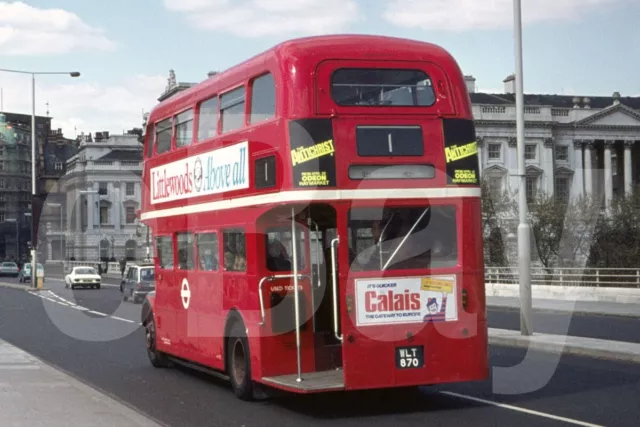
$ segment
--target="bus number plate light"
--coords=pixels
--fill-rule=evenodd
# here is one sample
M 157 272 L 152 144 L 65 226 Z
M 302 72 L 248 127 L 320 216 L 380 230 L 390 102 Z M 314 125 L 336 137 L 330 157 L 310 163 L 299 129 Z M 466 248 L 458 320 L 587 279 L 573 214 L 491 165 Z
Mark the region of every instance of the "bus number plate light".
M 424 365 L 424 346 L 408 346 L 406 347 L 398 347 L 395 349 L 396 369 L 411 369 L 422 368 Z

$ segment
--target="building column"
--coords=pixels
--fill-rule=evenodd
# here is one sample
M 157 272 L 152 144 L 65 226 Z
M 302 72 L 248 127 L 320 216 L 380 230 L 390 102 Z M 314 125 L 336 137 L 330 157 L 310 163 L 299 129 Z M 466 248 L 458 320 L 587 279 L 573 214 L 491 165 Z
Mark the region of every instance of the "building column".
M 117 182 L 114 185 L 114 196 L 115 202 L 112 203 L 112 208 L 114 211 L 114 231 L 115 229 L 117 234 L 121 228 L 121 216 L 122 198 L 121 183 Z
M 632 182 L 632 155 L 631 150 L 634 144 L 634 140 L 628 140 L 624 142 L 624 183 L 625 193 L 627 196 L 631 195 L 633 183 Z
M 584 176 L 583 149 L 584 145 L 581 140 L 574 140 L 574 172 L 572 184 L 572 188 L 571 192 L 574 197 L 579 197 L 584 195 Z
M 483 157 L 484 137 L 477 137 L 477 148 L 479 167 L 478 169 L 480 174 L 478 178 L 480 180 L 482 179 L 483 163 Z
M 77 235 L 81 233 L 82 221 L 83 220 L 82 215 L 82 211 L 83 199 L 82 195 L 78 192 L 78 188 L 74 188 L 75 202 L 75 207 L 74 205 L 75 213 L 75 228 Z
M 542 166 L 543 170 L 543 176 L 544 181 L 540 187 L 544 189 L 545 192 L 549 197 L 553 197 L 555 190 L 555 170 L 554 146 L 555 142 L 553 138 L 545 138 L 543 143 L 544 149 L 544 162 Z
M 584 167 L 585 193 L 589 196 L 593 196 L 593 190 L 594 192 L 593 183 L 593 179 L 592 154 L 594 146 L 593 141 L 584 141 Z
M 612 158 L 612 149 L 614 141 L 612 140 L 605 140 L 604 143 L 604 184 L 605 200 L 607 209 L 611 207 L 611 203 L 613 198 L 613 181 Z

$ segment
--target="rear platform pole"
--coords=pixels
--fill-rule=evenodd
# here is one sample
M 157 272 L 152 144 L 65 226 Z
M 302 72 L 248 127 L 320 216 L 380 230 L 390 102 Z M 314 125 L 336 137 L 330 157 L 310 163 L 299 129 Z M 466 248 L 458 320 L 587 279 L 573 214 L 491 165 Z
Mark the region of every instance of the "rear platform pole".
M 296 242 L 297 238 L 296 229 L 295 210 L 292 206 L 291 211 L 292 215 L 291 219 L 292 225 L 292 245 L 293 267 L 292 265 L 294 280 L 294 303 L 295 317 L 296 339 L 297 363 L 297 382 L 302 382 L 301 373 L 301 349 L 300 326 L 299 292 L 298 288 L 299 284 L 298 271 L 298 265 L 297 246 Z

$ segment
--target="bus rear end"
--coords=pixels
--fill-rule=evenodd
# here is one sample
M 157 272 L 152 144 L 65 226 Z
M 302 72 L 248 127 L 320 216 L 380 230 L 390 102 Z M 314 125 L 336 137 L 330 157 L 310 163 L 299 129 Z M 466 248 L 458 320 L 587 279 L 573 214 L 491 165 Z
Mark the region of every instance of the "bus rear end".
M 342 372 L 345 390 L 423 385 L 486 379 L 489 374 L 485 304 L 480 189 L 476 138 L 469 100 L 463 78 L 456 64 L 443 55 L 430 62 L 422 51 L 413 56 L 383 61 L 335 59 L 322 62 L 316 72 L 317 114 L 331 116 L 332 138 L 336 153 L 336 184 L 343 192 L 343 201 L 336 202 L 337 234 L 324 242 L 332 249 L 330 272 L 333 338 L 342 345 Z

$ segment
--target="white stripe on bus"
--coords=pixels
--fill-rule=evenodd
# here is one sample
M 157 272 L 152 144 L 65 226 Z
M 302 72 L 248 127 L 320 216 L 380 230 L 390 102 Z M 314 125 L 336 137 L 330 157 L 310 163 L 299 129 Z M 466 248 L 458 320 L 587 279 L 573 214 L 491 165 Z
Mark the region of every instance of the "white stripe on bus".
M 141 214 L 142 220 L 223 210 L 276 203 L 283 203 L 316 202 L 334 200 L 377 200 L 423 198 L 481 198 L 481 188 L 453 188 L 415 188 L 381 189 L 333 190 L 313 190 L 289 191 L 237 198 L 164 209 L 160 209 Z

